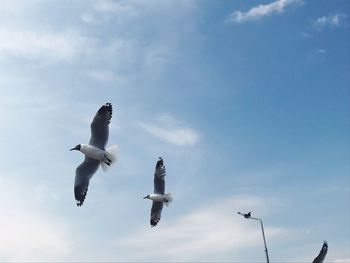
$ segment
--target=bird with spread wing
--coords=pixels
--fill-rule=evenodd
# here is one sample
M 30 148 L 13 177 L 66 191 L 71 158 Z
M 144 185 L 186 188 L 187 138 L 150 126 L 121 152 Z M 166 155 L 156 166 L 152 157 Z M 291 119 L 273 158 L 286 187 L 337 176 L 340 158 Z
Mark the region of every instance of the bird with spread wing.
M 112 116 L 112 103 L 107 103 L 98 110 L 90 126 L 91 130 L 91 136 L 89 144 L 80 144 L 69 150 L 77 150 L 81 152 L 85 155 L 85 159 L 76 169 L 74 187 L 74 193 L 77 206 L 81 206 L 85 199 L 88 189 L 90 179 L 98 169 L 100 165 L 104 172 L 109 166 L 116 162 L 117 158 L 116 149 L 117 151 L 117 146 L 113 145 L 105 149 L 109 135 L 109 126 Z
M 165 181 L 166 171 L 163 160 L 160 156 L 159 159 L 156 164 L 154 176 L 154 193 L 148 195 L 143 198 L 145 199 L 149 199 L 153 201 L 151 211 L 150 219 L 150 223 L 152 227 L 156 226 L 159 222 L 161 218 L 161 214 L 164 203 L 167 206 L 171 203 L 173 199 L 171 194 L 169 193 L 165 194 Z

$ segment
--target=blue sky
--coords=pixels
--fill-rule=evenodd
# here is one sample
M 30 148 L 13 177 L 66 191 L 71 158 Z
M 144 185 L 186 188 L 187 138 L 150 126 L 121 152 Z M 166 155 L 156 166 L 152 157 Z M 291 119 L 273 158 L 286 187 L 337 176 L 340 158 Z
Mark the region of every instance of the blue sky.
M 84 1 L 19 1 L 3 2 L 0 12 L 0 103 L 1 129 L 0 174 L 1 210 L 0 261 L 196 261 L 263 262 L 265 258 L 259 224 L 238 216 L 237 211 L 250 211 L 264 221 L 271 262 L 311 262 L 319 251 L 324 239 L 330 244 L 326 262 L 350 262 L 349 127 L 349 2 L 345 0 L 193 1 L 114 1 L 110 0 Z M 90 135 L 89 125 L 98 108 L 109 101 L 114 107 L 109 144 L 118 144 L 118 164 L 106 173 L 98 171 L 92 179 L 84 207 L 76 208 L 73 193 L 74 171 L 83 158 L 80 153 L 67 151 L 76 144 L 88 142 Z M 150 202 L 141 198 L 153 190 L 153 175 L 155 163 L 159 156 L 163 157 L 167 166 L 166 191 L 175 195 L 172 206 L 164 209 L 160 224 L 154 228 L 149 227 Z

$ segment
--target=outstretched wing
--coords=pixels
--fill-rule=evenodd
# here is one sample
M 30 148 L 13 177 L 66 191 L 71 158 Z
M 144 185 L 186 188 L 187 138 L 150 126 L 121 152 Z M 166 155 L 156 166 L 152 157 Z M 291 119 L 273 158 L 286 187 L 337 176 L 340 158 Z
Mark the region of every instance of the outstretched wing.
M 152 227 L 156 226 L 159 222 L 161 218 L 161 213 L 163 206 L 163 202 L 153 201 L 152 207 L 151 210 L 150 223 Z
M 159 194 L 165 194 L 165 179 L 166 171 L 163 160 L 161 156 L 157 162 L 154 175 L 154 193 Z
M 77 206 L 81 206 L 83 203 L 85 199 L 88 190 L 89 182 L 89 181 L 94 174 L 97 170 L 100 164 L 100 161 L 90 158 L 86 156 L 84 161 L 76 168 L 76 172 L 74 186 L 74 190 L 75 198 L 77 205 Z
M 326 241 L 324 241 L 323 245 L 320 252 L 319 252 L 318 256 L 314 259 L 312 263 L 323 263 L 323 262 L 328 251 L 328 245 Z
M 89 144 L 99 148 L 104 149 L 108 140 L 109 132 L 109 127 L 110 121 L 112 117 L 112 105 L 111 103 L 107 103 L 101 107 L 96 114 L 91 124 L 91 136 Z

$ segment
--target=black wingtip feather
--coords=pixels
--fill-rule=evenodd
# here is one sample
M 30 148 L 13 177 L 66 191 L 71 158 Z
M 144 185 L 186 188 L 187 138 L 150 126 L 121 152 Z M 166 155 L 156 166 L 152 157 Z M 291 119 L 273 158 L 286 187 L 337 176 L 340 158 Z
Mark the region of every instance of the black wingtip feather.
M 112 117 L 113 107 L 112 109 L 112 105 L 111 103 L 107 103 L 104 105 L 98 110 L 98 114 L 103 116 L 107 121 L 108 125 L 109 124 Z
M 76 203 L 77 206 L 79 207 L 83 205 L 87 192 L 87 189 L 83 188 L 79 186 L 75 186 L 77 187 L 74 187 L 74 192 Z
M 155 220 L 151 219 L 150 222 L 151 226 L 154 227 L 158 224 L 159 220 Z
M 157 169 L 164 166 L 164 163 L 162 158 L 160 156 L 158 162 L 157 160 L 156 169 Z

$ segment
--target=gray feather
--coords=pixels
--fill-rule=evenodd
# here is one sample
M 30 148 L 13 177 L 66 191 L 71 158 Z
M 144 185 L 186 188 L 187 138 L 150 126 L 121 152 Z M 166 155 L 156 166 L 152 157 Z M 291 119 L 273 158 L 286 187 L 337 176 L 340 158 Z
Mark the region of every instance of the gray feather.
M 100 164 L 100 161 L 85 156 L 85 160 L 76 168 L 75 180 L 74 185 L 74 193 L 77 204 L 77 206 L 81 206 L 83 203 L 85 199 L 88 190 L 89 182 L 92 177 L 97 170 Z
M 161 213 L 163 206 L 163 202 L 159 202 L 153 201 L 152 208 L 151 207 L 151 212 L 150 223 L 152 227 L 156 226 L 159 222 L 161 218 Z
M 164 159 L 160 158 L 159 159 L 157 162 L 154 175 L 154 193 L 159 194 L 165 194 L 165 181 L 166 171 L 163 160 Z

